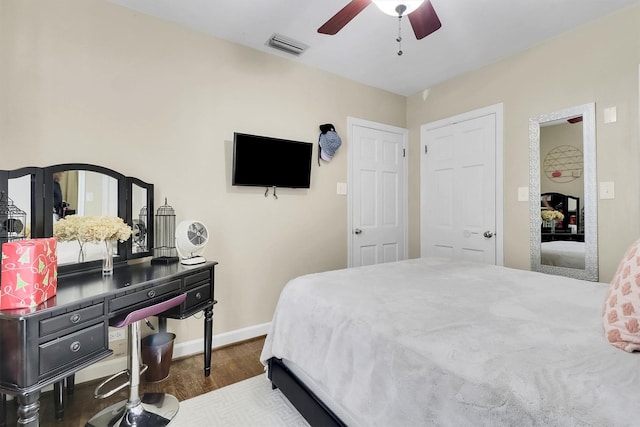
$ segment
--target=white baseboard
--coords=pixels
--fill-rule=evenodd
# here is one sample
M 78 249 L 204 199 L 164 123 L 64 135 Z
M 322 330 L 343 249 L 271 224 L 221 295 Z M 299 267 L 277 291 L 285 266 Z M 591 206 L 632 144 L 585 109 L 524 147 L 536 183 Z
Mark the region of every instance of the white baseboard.
M 121 370 L 126 369 L 127 363 L 126 357 L 119 357 L 94 364 L 76 373 L 75 379 L 76 383 L 80 383 L 105 377 Z M 243 341 L 267 334 L 270 326 L 270 322 L 218 334 L 214 334 L 212 346 L 213 349 Z M 199 354 L 204 352 L 204 338 L 176 344 L 173 351 L 173 359 Z M 52 389 L 49 386 L 43 390 Z

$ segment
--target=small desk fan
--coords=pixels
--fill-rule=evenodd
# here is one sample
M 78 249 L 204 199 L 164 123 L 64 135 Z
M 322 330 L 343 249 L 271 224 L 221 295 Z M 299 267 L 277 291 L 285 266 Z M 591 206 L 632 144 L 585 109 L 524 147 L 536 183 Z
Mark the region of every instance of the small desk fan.
M 175 237 L 176 249 L 180 258 L 181 264 L 188 265 L 192 265 L 204 263 L 207 260 L 199 254 L 203 252 L 208 241 L 208 231 L 205 225 L 199 221 L 187 220 L 179 223 L 176 228 Z

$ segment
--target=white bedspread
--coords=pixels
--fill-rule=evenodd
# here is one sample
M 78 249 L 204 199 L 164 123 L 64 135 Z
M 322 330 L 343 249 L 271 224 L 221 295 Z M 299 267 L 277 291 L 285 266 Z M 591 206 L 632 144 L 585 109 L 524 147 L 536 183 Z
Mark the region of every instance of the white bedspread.
M 585 242 L 564 241 L 541 242 L 541 264 L 578 269 L 585 269 Z
M 458 263 L 440 259 L 419 259 L 386 264 L 308 275 L 292 280 L 282 292 L 261 357 L 262 362 L 273 356 L 293 361 L 339 404 L 346 408 L 364 426 L 640 426 L 640 354 L 628 354 L 607 344 L 602 330 L 601 311 L 607 285 L 561 277 L 480 264 Z

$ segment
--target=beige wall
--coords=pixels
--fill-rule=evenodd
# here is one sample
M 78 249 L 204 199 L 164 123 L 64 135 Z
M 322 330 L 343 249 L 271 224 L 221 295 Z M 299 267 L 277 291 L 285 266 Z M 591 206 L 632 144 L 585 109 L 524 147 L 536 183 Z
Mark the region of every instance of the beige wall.
M 528 185 L 528 117 L 596 101 L 597 119 L 598 181 L 615 181 L 617 199 L 598 201 L 601 280 L 608 280 L 627 245 L 637 236 L 640 224 L 638 161 L 638 65 L 640 61 L 640 7 L 624 11 L 498 63 L 454 79 L 407 98 L 381 91 L 282 59 L 197 33 L 99 0 L 0 0 L 0 169 L 78 161 L 99 164 L 156 184 L 157 206 L 167 197 L 180 219 L 201 219 L 209 228 L 212 236 L 205 256 L 221 263 L 217 269 L 215 329 L 217 334 L 270 321 L 280 289 L 288 279 L 300 274 L 347 266 L 347 198 L 336 194 L 336 182 L 347 182 L 347 116 L 410 128 L 409 236 L 410 257 L 419 256 L 419 127 L 423 124 L 503 101 L 505 114 L 504 136 L 505 266 L 529 269 L 528 203 L 517 201 L 517 188 Z M 316 142 L 319 123 L 334 122 L 345 143 L 332 163 L 313 168 L 311 190 L 279 190 L 280 200 L 263 197 L 263 189 L 230 187 L 231 140 L 235 131 Z M 182 341 L 202 337 L 201 319 L 171 323 Z M 603 107 L 618 107 L 618 123 L 606 125 L 602 122 Z
M 591 102 L 596 102 L 597 164 L 597 181 L 615 181 L 615 200 L 598 200 L 598 220 L 600 281 L 610 280 L 627 246 L 638 237 L 640 222 L 639 195 L 638 110 L 640 47 L 640 7 L 634 7 L 610 16 L 522 53 L 433 87 L 408 99 L 408 124 L 410 132 L 410 227 L 415 230 L 419 225 L 419 128 L 423 124 L 500 102 L 504 102 L 504 261 L 506 266 L 524 269 L 530 268 L 528 202 L 517 202 L 517 187 L 528 187 L 528 118 Z M 617 106 L 618 120 L 615 124 L 603 124 L 603 108 Z M 418 238 L 411 241 L 410 254 L 416 256 L 419 252 Z
M 336 182 L 347 182 L 347 116 L 406 127 L 406 98 L 349 81 L 284 59 L 239 46 L 97 0 L 0 0 L 0 169 L 78 162 L 99 164 L 155 184 L 156 207 L 167 197 L 177 213 L 177 220 L 198 219 L 207 225 L 211 234 L 205 257 L 219 261 L 216 277 L 215 333 L 230 331 L 270 321 L 280 291 L 286 281 L 300 274 L 347 267 L 347 198 L 336 194 Z M 229 185 L 233 132 L 237 131 L 317 143 L 319 124 L 333 122 L 345 142 L 333 161 L 318 168 L 314 160 L 310 190 L 278 190 L 279 199 L 265 198 L 263 188 L 239 188 Z M 202 338 L 202 319 L 170 323 L 182 341 Z

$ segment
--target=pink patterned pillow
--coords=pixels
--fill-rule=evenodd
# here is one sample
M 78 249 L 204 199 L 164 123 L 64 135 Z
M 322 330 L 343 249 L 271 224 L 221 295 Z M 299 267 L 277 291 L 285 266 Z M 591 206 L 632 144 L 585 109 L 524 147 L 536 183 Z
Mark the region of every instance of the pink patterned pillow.
M 605 333 L 608 340 L 612 345 L 627 352 L 640 351 L 640 240 L 637 240 L 627 251 L 620 263 L 618 269 L 611 282 L 606 296 L 603 313 L 603 321 Z

